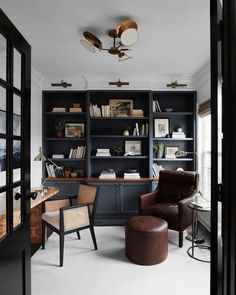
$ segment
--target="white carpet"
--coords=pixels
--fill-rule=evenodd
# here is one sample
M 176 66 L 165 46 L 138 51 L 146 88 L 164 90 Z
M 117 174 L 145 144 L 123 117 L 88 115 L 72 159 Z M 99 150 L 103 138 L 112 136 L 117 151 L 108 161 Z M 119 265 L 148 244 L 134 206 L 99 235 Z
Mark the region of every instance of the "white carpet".
M 178 239 L 178 233 L 173 231 L 169 231 L 169 254 L 167 259 L 163 263 L 152 266 L 141 266 L 131 263 L 126 257 L 124 251 L 124 227 L 95 227 L 95 231 L 99 250 L 94 252 L 93 245 L 89 230 L 85 230 L 81 232 L 81 240 L 76 239 L 76 234 L 68 235 L 65 240 L 65 254 L 63 267 L 58 267 L 59 259 L 59 245 L 58 235 L 54 234 L 47 241 L 45 250 L 38 250 L 36 254 L 32 257 L 32 295 L 127 295 L 200 295 L 210 295 L 210 264 L 196 261 L 187 255 L 186 250 L 190 246 L 190 242 L 184 239 L 184 247 L 180 249 L 177 245 Z

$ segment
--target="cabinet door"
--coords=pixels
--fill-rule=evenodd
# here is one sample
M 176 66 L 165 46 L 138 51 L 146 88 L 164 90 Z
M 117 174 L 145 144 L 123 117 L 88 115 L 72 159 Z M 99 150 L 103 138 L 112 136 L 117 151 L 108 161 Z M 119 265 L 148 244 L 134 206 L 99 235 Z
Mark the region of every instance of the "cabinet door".
M 91 183 L 92 186 L 96 186 L 99 187 L 98 199 L 97 200 L 97 206 L 96 213 L 99 214 L 113 214 L 118 212 L 120 208 L 119 203 L 118 184 L 114 183 L 98 183 L 100 184 Z
M 151 185 L 148 183 L 137 183 L 133 182 L 131 183 L 121 183 L 120 186 L 120 191 L 122 208 L 122 212 L 127 213 L 138 213 L 138 197 L 144 194 L 149 192 L 151 189 Z

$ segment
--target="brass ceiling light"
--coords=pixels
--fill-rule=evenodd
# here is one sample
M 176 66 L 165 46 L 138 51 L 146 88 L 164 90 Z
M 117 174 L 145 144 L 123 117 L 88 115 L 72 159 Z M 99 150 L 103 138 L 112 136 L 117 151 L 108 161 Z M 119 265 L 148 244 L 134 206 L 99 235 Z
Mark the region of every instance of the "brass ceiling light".
M 138 27 L 136 23 L 132 20 L 126 20 L 121 22 L 116 29 L 112 29 L 108 31 L 108 35 L 113 39 L 113 45 L 109 48 L 103 48 L 102 42 L 94 35 L 86 30 L 83 34 L 84 38 L 80 40 L 82 46 L 84 47 L 92 53 L 96 53 L 98 51 L 107 51 L 109 54 L 118 56 L 118 61 L 122 61 L 127 60 L 133 58 L 125 52 L 133 50 L 125 47 L 131 46 L 136 43 L 139 37 L 138 32 Z

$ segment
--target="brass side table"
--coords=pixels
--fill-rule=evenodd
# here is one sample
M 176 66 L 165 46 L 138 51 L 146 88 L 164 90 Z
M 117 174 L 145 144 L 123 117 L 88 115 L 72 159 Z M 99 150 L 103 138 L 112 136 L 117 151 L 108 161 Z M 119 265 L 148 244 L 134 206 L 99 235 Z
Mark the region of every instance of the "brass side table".
M 210 250 L 210 246 L 206 245 L 194 245 L 195 236 L 198 220 L 198 212 L 210 212 L 212 208 L 208 207 L 201 207 L 192 203 L 191 202 L 188 206 L 192 209 L 192 237 L 191 242 L 192 240 L 192 245 L 188 248 L 187 252 L 190 257 L 196 260 L 203 262 L 210 263 L 210 260 L 206 260 L 198 258 L 194 255 L 194 249 L 197 248 L 201 249 Z

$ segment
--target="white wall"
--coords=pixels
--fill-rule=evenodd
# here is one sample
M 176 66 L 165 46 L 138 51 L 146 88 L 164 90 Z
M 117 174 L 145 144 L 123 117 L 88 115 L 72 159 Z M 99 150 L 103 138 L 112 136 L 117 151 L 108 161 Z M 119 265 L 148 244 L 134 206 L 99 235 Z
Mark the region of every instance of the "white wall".
M 33 68 L 32 67 L 31 88 L 31 187 L 37 187 L 41 184 L 42 170 L 42 162 L 34 162 L 34 158 L 38 153 L 39 146 L 43 145 L 42 144 L 42 89 L 43 79 L 42 75 Z

